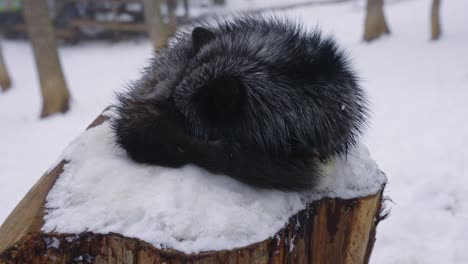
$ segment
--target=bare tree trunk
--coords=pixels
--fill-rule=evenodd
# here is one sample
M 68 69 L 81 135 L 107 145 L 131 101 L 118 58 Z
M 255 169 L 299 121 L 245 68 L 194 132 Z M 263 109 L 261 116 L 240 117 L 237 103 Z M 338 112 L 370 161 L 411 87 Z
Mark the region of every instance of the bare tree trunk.
M 185 14 L 184 13 L 185 18 L 189 18 L 189 5 L 188 0 L 183 0 L 183 2 Z
M 11 80 L 7 70 L 5 62 L 3 56 L 1 48 L 1 45 L 0 48 L 0 88 L 4 91 L 8 90 L 11 86 Z
M 225 4 L 225 0 L 214 0 L 214 4 L 217 5 L 224 5 Z
M 367 0 L 366 17 L 365 22 L 364 41 L 371 41 L 377 38 L 383 34 L 389 34 L 390 32 L 384 16 L 383 7 L 383 0 Z
M 155 48 L 158 49 L 163 47 L 167 45 L 168 36 L 169 36 L 168 30 L 166 26 L 163 21 L 161 13 L 161 0 L 144 0 L 144 10 L 145 20 L 147 31 L 152 42 Z
M 63 113 L 67 111 L 69 107 L 69 100 L 70 96 L 61 67 L 56 45 L 55 34 L 48 11 L 47 0 L 23 0 L 24 10 L 24 16 L 26 21 L 29 38 L 32 43 L 35 59 L 40 79 L 43 102 L 41 117 L 46 117 L 52 114 L 61 112 Z
M 433 40 L 438 40 L 441 34 L 440 19 L 439 12 L 440 14 L 440 0 L 433 0 L 432 4 L 431 13 L 431 39 Z
M 169 30 L 170 34 L 172 34 L 176 32 L 177 28 L 176 16 L 175 12 L 177 8 L 178 2 L 177 0 L 166 0 L 168 10 L 169 22 L 168 27 L 169 25 Z

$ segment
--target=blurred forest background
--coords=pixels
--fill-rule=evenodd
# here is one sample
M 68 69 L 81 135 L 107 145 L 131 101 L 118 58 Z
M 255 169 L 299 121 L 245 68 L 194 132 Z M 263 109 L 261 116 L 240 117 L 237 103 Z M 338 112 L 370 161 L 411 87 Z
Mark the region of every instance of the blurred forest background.
M 0 23 L 3 35 L 7 38 L 28 38 L 31 42 L 33 48 L 36 65 L 39 75 L 43 101 L 41 117 L 46 117 L 52 114 L 60 112 L 65 113 L 69 108 L 70 94 L 60 65 L 60 61 L 57 51 L 57 40 L 66 44 L 75 45 L 84 40 L 95 39 L 107 39 L 113 41 L 148 35 L 156 49 L 166 46 L 169 37 L 175 33 L 178 27 L 204 19 L 208 18 L 225 5 L 225 0 L 191 0 L 180 1 L 176 0 L 22 0 L 0 0 Z M 383 0 L 367 0 L 363 39 L 365 41 L 371 41 L 384 34 L 389 34 L 390 30 L 385 18 Z M 432 41 L 438 39 L 441 33 L 440 24 L 440 0 L 432 0 L 430 21 Z M 0 83 L 3 90 L 11 88 L 11 80 L 0 49 Z M 285 6 L 273 7 L 271 9 L 288 9 L 307 5 L 332 4 L 338 2 L 343 2 L 347 0 L 319 0 L 293 3 Z M 267 5 L 265 8 L 243 10 L 249 13 L 259 13 L 268 9 Z
M 73 138 L 80 133 L 99 112 L 114 102 L 114 93 L 136 78 L 155 50 L 166 46 L 175 32 L 188 30 L 195 23 L 217 17 L 228 18 L 234 14 L 256 14 L 273 13 L 300 21 L 309 29 L 319 26 L 326 34 L 332 34 L 351 56 L 362 85 L 369 93 L 373 113 L 371 127 L 364 139 L 374 157 L 389 177 L 388 194 L 394 202 L 391 217 L 380 225 L 372 263 L 468 263 L 468 123 L 465 118 L 468 113 L 468 0 L 193 0 L 0 0 L 0 224 L 27 191 Z

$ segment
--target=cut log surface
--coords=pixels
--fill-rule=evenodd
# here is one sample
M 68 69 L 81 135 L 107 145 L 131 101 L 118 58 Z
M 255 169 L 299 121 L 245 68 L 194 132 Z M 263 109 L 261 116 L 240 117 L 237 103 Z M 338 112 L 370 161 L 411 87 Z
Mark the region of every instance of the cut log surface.
M 157 248 L 146 242 L 136 238 L 126 237 L 116 233 L 100 234 L 86 232 L 78 234 L 46 233 L 40 230 L 44 224 L 44 214 L 47 195 L 60 175 L 66 162 L 62 161 L 49 171 L 37 182 L 9 216 L 0 228 L 0 263 L 165 263 L 169 264 L 174 263 L 368 263 L 375 240 L 377 223 L 382 219 L 382 196 L 384 185 L 376 194 L 352 199 L 339 199 L 325 198 L 312 202 L 305 208 L 290 218 L 288 223 L 272 237 L 247 246 L 228 250 L 212 251 L 190 254 L 167 248 Z M 102 115 L 92 123 L 90 127 L 97 126 L 109 119 Z

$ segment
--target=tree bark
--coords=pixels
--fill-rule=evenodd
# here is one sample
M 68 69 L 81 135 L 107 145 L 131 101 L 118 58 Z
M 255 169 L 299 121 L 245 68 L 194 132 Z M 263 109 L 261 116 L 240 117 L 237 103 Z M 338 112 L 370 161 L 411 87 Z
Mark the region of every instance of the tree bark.
M 2 50 L 0 45 L 0 88 L 4 91 L 10 89 L 11 85 L 11 80 L 7 69 L 6 64 L 4 60 Z
M 56 44 L 55 35 L 51 20 L 48 11 L 47 0 L 23 0 L 24 17 L 26 21 L 28 34 L 32 44 L 35 59 L 40 79 L 43 101 L 41 117 L 46 117 L 55 113 L 66 112 L 69 107 L 69 100 L 70 96 L 61 67 Z
M 290 218 L 288 223 L 271 238 L 240 248 L 229 250 L 202 252 L 197 254 L 187 254 L 171 249 L 159 249 L 139 239 L 125 237 L 119 234 L 97 234 L 93 233 L 69 234 L 45 233 L 41 232 L 44 221 L 45 198 L 62 171 L 67 161 L 63 161 L 38 181 L 0 227 L 0 263 L 76 263 L 164 263 L 168 264 L 183 263 L 257 263 L 261 264 L 274 263 L 368 263 L 374 244 L 377 224 L 386 216 L 382 214 L 382 194 L 384 187 L 374 195 L 346 200 L 326 198 L 310 203 L 306 208 Z M 101 115 L 89 127 L 101 125 L 108 117 Z
M 376 39 L 382 35 L 390 33 L 384 14 L 383 9 L 383 0 L 367 0 L 366 14 L 365 25 L 364 36 L 364 40 L 369 42 Z
M 164 24 L 161 13 L 161 0 L 144 0 L 144 10 L 145 22 L 149 36 L 153 44 L 155 49 L 159 49 L 166 46 L 169 35 L 169 33 L 166 25 Z
M 436 40 L 440 38 L 441 33 L 440 18 L 439 13 L 440 15 L 440 0 L 433 0 L 431 10 L 431 40 Z

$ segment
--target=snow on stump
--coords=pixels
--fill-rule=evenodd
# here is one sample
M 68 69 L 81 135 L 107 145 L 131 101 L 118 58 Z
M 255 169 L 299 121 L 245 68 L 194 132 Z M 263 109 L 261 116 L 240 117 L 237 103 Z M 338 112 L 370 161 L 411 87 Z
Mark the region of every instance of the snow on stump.
M 137 164 L 128 159 L 123 150 L 115 146 L 106 111 L 94 121 L 88 129 L 65 150 L 59 162 L 37 182 L 12 212 L 0 228 L 0 263 L 226 263 L 368 263 L 376 237 L 376 226 L 382 218 L 382 195 L 386 181 L 385 176 L 370 157 L 365 147 L 359 146 L 350 152 L 346 158 L 331 161 L 324 169 L 326 175 L 313 192 L 299 193 L 254 189 L 225 176 L 212 174 L 195 166 L 187 166 L 177 169 Z

